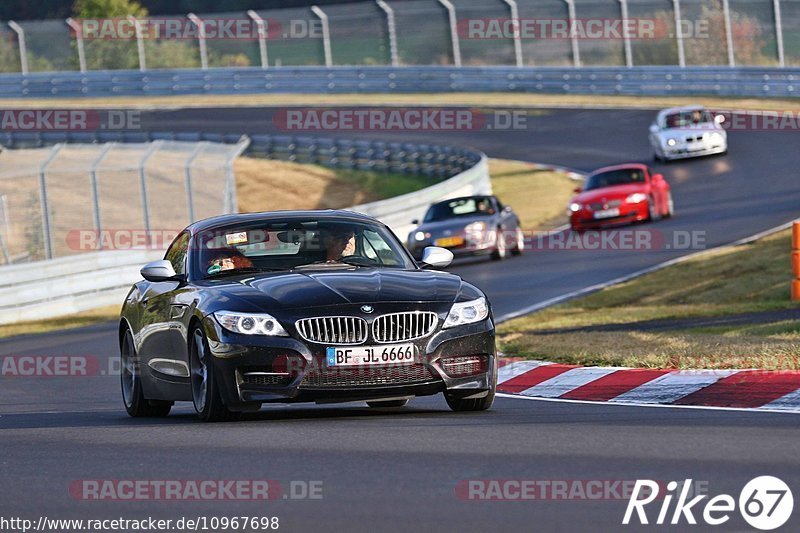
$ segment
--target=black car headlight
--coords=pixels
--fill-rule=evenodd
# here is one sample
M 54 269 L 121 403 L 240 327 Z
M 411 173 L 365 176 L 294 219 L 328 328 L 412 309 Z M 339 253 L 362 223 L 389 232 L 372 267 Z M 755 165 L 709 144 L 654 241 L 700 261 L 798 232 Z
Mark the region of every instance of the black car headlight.
M 261 314 L 251 313 L 240 313 L 228 311 L 217 311 L 212 314 L 222 327 L 231 332 L 248 335 L 287 336 L 289 335 L 279 322 L 271 315 L 265 313 Z
M 477 299 L 465 302 L 454 303 L 443 325 L 443 329 L 479 322 L 487 318 L 489 310 L 485 297 L 482 297 Z

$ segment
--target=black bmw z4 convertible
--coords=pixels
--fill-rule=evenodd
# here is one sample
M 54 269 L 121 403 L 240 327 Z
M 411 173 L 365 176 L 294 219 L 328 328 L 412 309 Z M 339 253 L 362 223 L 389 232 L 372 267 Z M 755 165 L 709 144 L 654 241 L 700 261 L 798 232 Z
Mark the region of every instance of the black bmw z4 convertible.
M 122 396 L 130 416 L 166 416 L 176 401 L 192 401 L 199 418 L 208 421 L 233 420 L 242 412 L 259 410 L 263 403 L 366 401 L 370 407 L 403 407 L 413 397 L 443 393 L 450 408 L 456 411 L 487 410 L 493 403 L 497 379 L 494 324 L 490 303 L 481 291 L 453 274 L 435 270 L 451 262 L 451 251 L 429 246 L 418 264 L 389 229 L 371 217 L 345 211 L 290 211 L 226 215 L 195 222 L 182 231 L 169 246 L 164 259 L 147 264 L 140 270 L 144 279 L 133 285 L 124 302 L 119 326 Z

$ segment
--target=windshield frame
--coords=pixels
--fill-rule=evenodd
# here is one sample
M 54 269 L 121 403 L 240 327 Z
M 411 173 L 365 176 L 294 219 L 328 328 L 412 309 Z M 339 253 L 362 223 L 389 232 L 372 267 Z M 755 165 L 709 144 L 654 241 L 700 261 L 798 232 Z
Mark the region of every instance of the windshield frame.
M 594 173 L 587 177 L 582 191 L 590 191 L 619 186 L 629 185 L 633 184 L 635 185 L 639 184 L 643 185 L 647 183 L 649 179 L 649 174 L 645 169 L 637 168 L 619 168 L 615 169 L 611 169 Z M 637 172 L 641 172 L 643 176 L 642 181 L 629 181 L 620 183 L 610 184 L 600 186 L 590 187 L 591 180 L 599 176 L 616 173 L 622 173 L 624 172 L 628 173 Z
M 297 218 L 290 217 L 284 218 L 274 218 L 270 217 L 258 220 L 241 220 L 195 230 L 192 232 L 187 260 L 187 272 L 189 281 L 211 281 L 215 279 L 224 279 L 238 275 L 236 270 L 232 270 L 221 276 L 208 274 L 200 265 L 202 244 L 199 240 L 207 238 L 209 233 L 222 234 L 259 228 L 280 224 L 286 224 L 293 227 L 313 223 L 323 226 L 327 224 L 344 225 L 358 227 L 359 231 L 368 230 L 377 233 L 395 254 L 400 261 L 399 265 L 383 265 L 377 263 L 368 267 L 364 266 L 348 265 L 352 268 L 369 268 L 397 270 L 419 270 L 419 266 L 405 247 L 388 227 L 376 221 L 360 219 L 319 217 Z M 295 271 L 294 268 L 272 268 L 265 266 L 259 271 L 241 269 L 238 274 L 242 276 L 250 275 L 290 273 Z M 325 270 L 329 263 L 321 263 L 318 270 Z M 340 266 L 346 263 L 338 262 L 329 264 Z M 313 270 L 304 267 L 304 271 Z
M 476 195 L 457 198 L 453 198 L 432 204 L 426 211 L 422 221 L 424 223 L 431 223 L 475 217 L 490 217 L 498 213 L 498 209 L 495 200 L 491 195 Z M 456 201 L 467 201 L 474 200 L 476 204 L 480 201 L 484 200 L 488 202 L 493 212 L 475 210 L 473 212 L 461 214 L 452 214 L 446 218 L 429 219 L 428 217 L 431 212 L 438 207 Z

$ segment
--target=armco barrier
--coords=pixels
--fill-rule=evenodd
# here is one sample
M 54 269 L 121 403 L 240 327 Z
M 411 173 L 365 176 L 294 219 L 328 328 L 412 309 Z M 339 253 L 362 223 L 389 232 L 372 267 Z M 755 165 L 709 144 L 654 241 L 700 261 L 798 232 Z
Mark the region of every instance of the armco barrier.
M 141 279 L 139 270 L 144 263 L 162 257 L 164 252 L 148 250 L 94 252 L 50 260 L 2 267 L 0 279 L 0 324 L 39 319 L 69 314 L 97 307 L 117 304 L 121 306 L 124 296 L 134 281 Z
M 251 151 L 272 157 L 354 168 L 366 168 L 421 173 L 437 177 L 450 177 L 419 191 L 377 202 L 355 206 L 349 209 L 371 215 L 387 223 L 402 240 L 407 236 L 412 218 L 420 218 L 430 202 L 459 195 L 491 194 L 491 187 L 486 156 L 478 151 L 462 148 L 430 145 L 367 143 L 306 137 L 258 136 L 252 138 Z M 68 314 L 107 305 L 120 304 L 130 285 L 140 278 L 139 270 L 144 263 L 163 256 L 163 251 L 134 250 L 90 252 L 51 260 L 0 267 L 0 324 L 39 319 Z M 6 133 L 0 137 L 8 147 L 29 147 L 69 141 L 88 142 L 87 137 L 62 134 L 50 136 Z M 227 136 L 195 134 L 190 137 L 180 135 L 181 140 L 210 140 L 236 142 L 242 135 Z M 176 134 L 154 133 L 145 138 L 136 137 L 137 142 L 159 138 L 176 138 Z
M 402 67 L 368 66 L 314 67 L 300 67 L 184 69 L 133 71 L 56 72 L 0 75 L 0 98 L 92 97 L 162 95 L 290 93 L 428 93 L 451 92 L 505 92 L 618 95 L 704 95 L 766 97 L 793 97 L 800 89 L 800 68 L 643 66 L 639 67 L 583 67 L 431 66 Z

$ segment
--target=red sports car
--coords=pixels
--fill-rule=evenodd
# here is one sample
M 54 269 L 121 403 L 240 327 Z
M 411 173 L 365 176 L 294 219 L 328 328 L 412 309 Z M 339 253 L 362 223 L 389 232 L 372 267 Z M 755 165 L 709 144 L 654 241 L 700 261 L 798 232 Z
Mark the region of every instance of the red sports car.
M 606 226 L 652 220 L 673 215 L 673 202 L 670 187 L 661 174 L 653 173 L 645 164 L 623 164 L 599 169 L 590 174 L 582 188 L 578 188 L 569 205 L 570 226 L 576 231 Z

